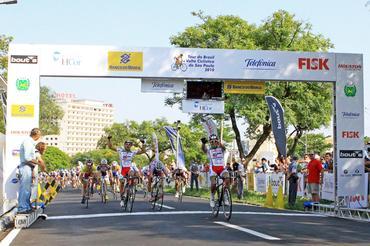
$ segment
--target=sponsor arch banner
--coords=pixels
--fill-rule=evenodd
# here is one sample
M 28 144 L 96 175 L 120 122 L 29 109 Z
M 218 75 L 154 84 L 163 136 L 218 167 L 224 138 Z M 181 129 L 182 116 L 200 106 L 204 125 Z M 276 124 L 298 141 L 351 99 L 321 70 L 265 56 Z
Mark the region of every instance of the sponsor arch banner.
M 1 192 L 4 202 L 2 208 L 3 212 L 11 207 L 11 201 L 16 201 L 18 186 L 11 182 L 15 176 L 15 170 L 20 158 L 13 154 L 18 150 L 21 143 L 33 127 L 37 127 L 39 123 L 39 103 L 40 77 L 87 77 L 159 79 L 253 81 L 282 81 L 333 82 L 335 86 L 335 110 L 334 114 L 335 136 L 335 158 L 337 174 L 336 179 L 338 187 L 336 199 L 353 201 L 366 196 L 364 173 L 363 160 L 360 153 L 364 147 L 362 140 L 364 135 L 363 63 L 361 54 L 345 54 L 317 52 L 264 51 L 220 49 L 166 48 L 123 47 L 117 46 L 66 45 L 10 44 L 9 48 L 8 79 L 8 92 L 5 161 L 3 167 Z M 196 112 L 205 114 L 224 113 L 224 105 L 216 101 L 210 104 L 200 101 L 185 101 L 183 105 L 186 109 L 185 112 Z M 348 134 L 341 134 L 344 132 L 355 132 Z M 363 205 L 362 201 L 357 203 Z

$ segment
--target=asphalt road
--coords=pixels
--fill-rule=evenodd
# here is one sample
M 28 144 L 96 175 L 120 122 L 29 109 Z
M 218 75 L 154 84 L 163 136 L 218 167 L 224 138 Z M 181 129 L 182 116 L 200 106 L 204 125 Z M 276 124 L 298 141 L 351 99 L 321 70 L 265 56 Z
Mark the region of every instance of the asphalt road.
M 49 215 L 47 220 L 38 219 L 30 228 L 20 230 L 11 245 L 133 245 L 144 245 L 148 246 L 163 245 L 262 245 L 279 244 L 302 245 L 370 245 L 370 223 L 358 222 L 341 219 L 287 211 L 276 210 L 244 205 L 234 205 L 232 219 L 228 222 L 224 221 L 221 213 L 216 219 L 210 215 L 208 201 L 186 197 L 180 205 L 172 195 L 166 195 L 164 204 L 167 206 L 160 212 L 153 212 L 148 202 L 144 200 L 142 194 L 138 194 L 134 206 L 133 214 L 123 213 L 120 209 L 118 201 L 111 200 L 106 204 L 102 204 L 96 195 L 92 200 L 88 209 L 80 205 L 80 193 L 76 190 L 68 190 L 60 193 L 55 201 L 46 208 L 45 212 Z

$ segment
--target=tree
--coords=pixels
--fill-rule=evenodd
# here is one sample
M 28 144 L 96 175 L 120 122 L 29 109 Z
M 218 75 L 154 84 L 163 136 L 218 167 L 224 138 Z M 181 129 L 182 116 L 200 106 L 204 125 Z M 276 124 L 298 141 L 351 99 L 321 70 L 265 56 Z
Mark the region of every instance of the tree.
M 7 79 L 7 73 L 8 55 L 9 43 L 14 39 L 10 36 L 8 37 L 4 35 L 0 35 L 0 76 L 2 76 L 6 81 Z M 0 107 L 0 132 L 5 133 L 5 123 L 3 117 L 3 110 L 1 106 Z
M 43 85 L 40 89 L 40 119 L 39 123 L 41 131 L 42 131 L 43 135 L 46 135 L 59 134 L 60 130 L 59 125 L 60 120 L 63 118 L 64 112 L 62 108 L 55 101 L 53 97 L 53 92 L 48 87 L 44 86 Z
M 305 154 L 314 152 L 322 154 L 329 151 L 333 146 L 333 144 L 328 141 L 328 137 L 326 137 L 322 134 L 313 134 L 309 133 L 311 134 L 304 134 L 301 141 L 300 139 L 298 142 L 295 151 L 291 154 L 301 157 Z M 291 138 L 289 140 L 288 138 L 288 143 L 291 143 L 295 140 Z
M 98 150 L 94 150 L 82 153 L 77 153 L 76 155 L 72 156 L 71 160 L 72 166 L 76 166 L 79 160 L 80 161 L 84 163 L 85 163 L 86 160 L 91 159 L 95 164 L 99 164 L 102 158 L 107 159 L 107 160 L 110 164 L 113 161 L 118 161 L 118 155 L 114 151 L 107 149 L 96 149 Z
M 47 171 L 51 171 L 59 169 L 70 168 L 71 166 L 71 158 L 64 152 L 58 148 L 52 146 L 48 146 L 42 158 L 45 162 L 46 163 Z
M 152 148 L 152 133 L 155 132 L 157 136 L 160 158 L 165 164 L 170 164 L 175 158 L 173 153 L 172 153 L 170 144 L 163 127 L 172 125 L 164 119 L 157 119 L 153 121 L 144 121 L 140 124 L 134 121 L 129 121 L 123 124 L 115 123 L 110 127 L 105 129 L 105 135 L 98 141 L 98 147 L 105 149 L 107 146 L 107 137 L 112 135 L 112 143 L 116 146 L 121 146 L 124 140 L 136 140 L 140 138 L 146 138 L 146 145 L 148 146 L 148 150 Z M 192 122 L 189 124 L 180 124 L 181 129 L 180 134 L 182 138 L 182 144 L 186 162 L 187 165 L 190 165 L 191 160 L 196 159 L 194 160 L 205 161 L 207 157 L 202 153 L 200 140 L 205 134 L 203 128 L 199 123 Z M 134 161 L 138 166 L 147 165 L 154 157 L 153 151 L 148 151 L 146 155 L 137 156 Z M 231 138 L 226 134 L 227 138 Z
M 253 25 L 237 16 L 220 16 L 213 18 L 200 12 L 192 14 L 201 19 L 202 23 L 185 29 L 182 33 L 172 36 L 170 40 L 172 44 L 181 47 L 204 48 L 251 49 L 302 51 L 326 51 L 333 46 L 330 41 L 319 34 L 313 34 L 311 24 L 298 20 L 291 14 L 286 11 L 280 10 L 265 20 L 260 26 Z M 295 134 L 288 153 L 292 153 L 303 133 L 329 124 L 332 110 L 332 88 L 331 84 L 321 83 L 273 82 L 266 81 L 266 95 L 273 95 L 278 98 L 284 107 L 287 126 L 293 126 L 294 130 L 290 135 Z M 237 118 L 241 119 L 249 125 L 245 134 L 249 139 L 256 139 L 256 144 L 245 158 L 247 161 L 251 160 L 265 140 L 271 136 L 271 123 L 268 109 L 263 96 L 259 95 L 227 95 L 225 113 L 230 117 L 240 153 L 242 154 L 241 135 L 236 124 Z M 180 101 L 179 96 L 166 100 L 167 104 L 172 105 Z

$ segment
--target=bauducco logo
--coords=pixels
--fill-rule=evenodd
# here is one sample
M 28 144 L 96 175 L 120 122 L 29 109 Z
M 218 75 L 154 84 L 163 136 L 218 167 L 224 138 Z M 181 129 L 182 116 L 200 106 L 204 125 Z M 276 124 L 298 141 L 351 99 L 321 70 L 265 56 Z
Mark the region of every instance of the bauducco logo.
M 363 158 L 363 151 L 361 150 L 340 150 L 339 157 L 342 158 Z
M 10 61 L 11 63 L 26 64 L 37 64 L 38 62 L 38 57 L 34 55 L 12 55 Z

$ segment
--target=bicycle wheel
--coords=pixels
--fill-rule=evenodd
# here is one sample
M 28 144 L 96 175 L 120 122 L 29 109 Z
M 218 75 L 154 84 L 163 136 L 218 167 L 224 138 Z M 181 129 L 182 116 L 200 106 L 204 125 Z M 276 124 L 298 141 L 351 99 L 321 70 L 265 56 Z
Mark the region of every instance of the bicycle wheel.
M 116 188 L 117 190 L 116 183 L 114 183 L 112 189 L 112 193 L 114 201 L 115 200 L 117 200 L 117 195 Z
M 152 210 L 155 210 L 157 200 L 159 191 L 158 190 L 158 182 L 156 182 L 152 188 L 151 196 L 153 200 L 152 203 Z
M 243 184 L 242 179 L 240 176 L 237 180 L 237 193 L 238 199 L 242 199 L 243 197 Z
M 230 220 L 232 213 L 232 199 L 231 194 L 229 188 L 225 188 L 227 187 L 223 188 L 222 200 L 222 204 L 224 216 L 227 221 Z
M 88 208 L 90 196 L 90 185 L 88 185 L 87 190 L 86 197 L 85 195 L 86 208 Z
M 159 181 L 158 187 L 156 195 L 156 209 L 157 211 L 161 211 L 163 206 L 163 200 L 164 196 L 163 187 L 163 182 L 162 184 L 160 183 L 164 181 Z
M 220 201 L 221 201 L 220 196 L 220 189 L 218 186 L 216 192 L 215 206 L 210 208 L 212 209 L 212 212 L 213 217 L 217 218 L 215 217 L 217 217 L 219 213 Z
M 125 187 L 124 195 L 125 193 L 124 202 L 123 210 L 126 211 L 127 211 L 127 207 L 129 202 L 130 190 L 128 187 Z
M 174 62 L 171 66 L 171 70 L 174 71 L 175 71 L 179 68 L 178 67 Z
M 128 211 L 131 213 L 132 212 L 135 199 L 136 194 L 135 190 L 136 188 L 137 187 L 134 186 L 130 187 L 130 193 L 128 203 Z
M 178 188 L 178 202 L 181 203 L 182 203 L 183 191 L 183 183 L 182 179 L 179 183 Z
M 187 65 L 184 63 L 182 63 L 180 67 L 181 71 L 184 72 L 187 70 Z
M 104 181 L 102 180 L 100 184 L 100 190 L 101 202 L 104 203 L 105 202 L 104 193 Z
M 104 193 L 103 199 L 104 197 L 104 203 L 107 203 L 108 199 L 107 198 L 108 194 L 107 196 L 107 185 L 104 181 L 103 183 L 104 183 L 103 195 Z

